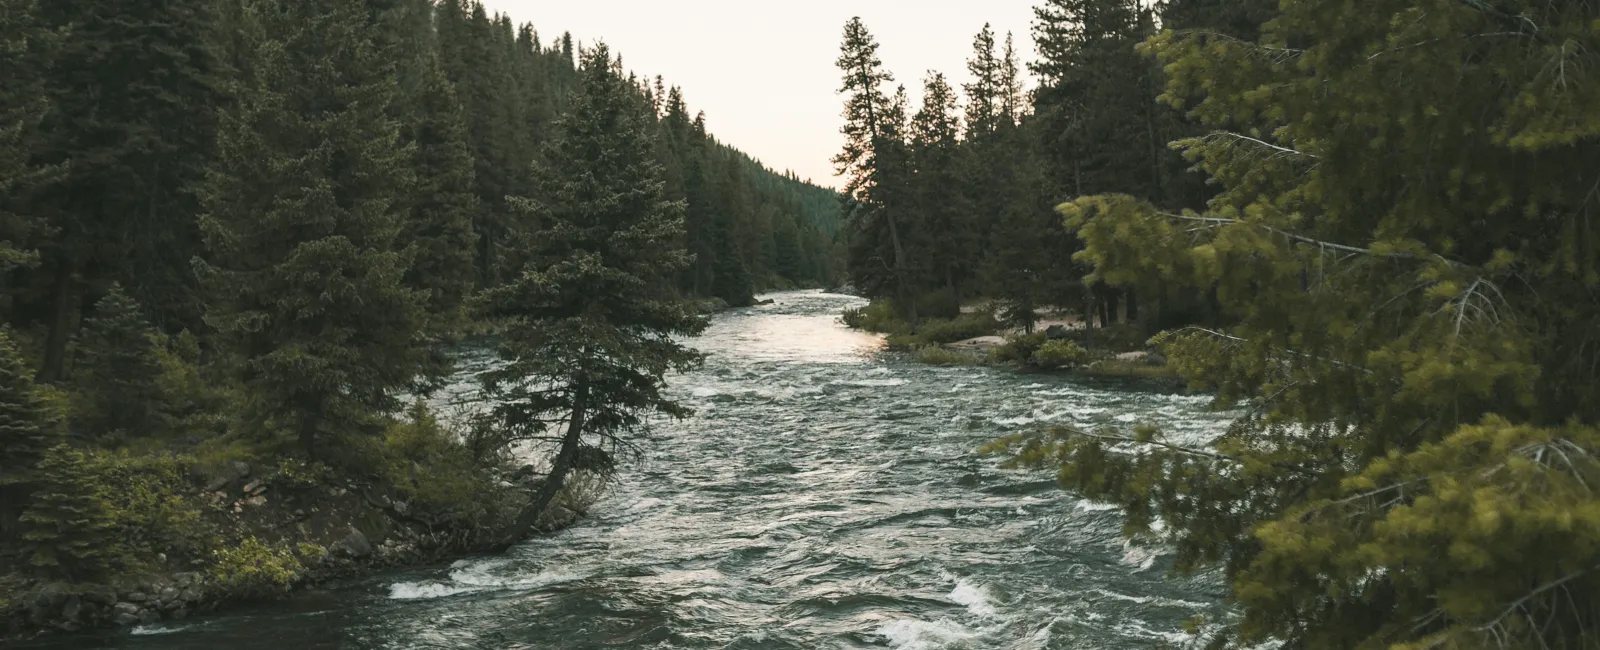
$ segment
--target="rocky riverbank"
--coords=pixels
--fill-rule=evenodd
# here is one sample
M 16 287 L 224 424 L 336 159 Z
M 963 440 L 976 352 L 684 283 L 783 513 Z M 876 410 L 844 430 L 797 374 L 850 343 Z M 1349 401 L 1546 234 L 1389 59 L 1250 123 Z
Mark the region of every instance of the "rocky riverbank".
M 400 497 L 400 491 L 378 482 L 327 478 L 315 481 L 237 462 L 228 476 L 198 486 L 192 497 L 209 502 L 204 523 L 221 532 L 230 545 L 205 562 L 169 560 L 168 553 L 158 553 L 143 572 L 106 582 L 31 581 L 16 573 L 0 577 L 0 641 L 95 628 L 129 627 L 179 619 L 241 603 L 283 597 L 300 588 L 386 570 L 435 563 L 485 550 L 498 539 L 494 532 L 468 521 L 438 521 Z M 564 528 L 580 517 L 566 506 L 556 506 L 539 528 L 544 533 Z M 527 488 L 502 480 L 500 497 L 513 506 Z

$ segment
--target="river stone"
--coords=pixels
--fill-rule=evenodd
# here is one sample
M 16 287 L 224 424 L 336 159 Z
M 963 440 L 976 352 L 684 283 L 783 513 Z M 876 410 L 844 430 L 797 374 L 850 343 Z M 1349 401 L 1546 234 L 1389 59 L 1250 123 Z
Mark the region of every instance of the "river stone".
M 178 598 L 180 593 L 177 588 L 169 586 L 161 590 L 160 595 L 160 600 L 163 606 L 171 606 Z
M 334 544 L 334 549 L 355 558 L 367 557 L 372 554 L 373 550 L 372 546 L 365 534 L 351 525 L 349 535 Z
M 139 615 L 139 621 L 143 624 L 149 625 L 159 622 L 161 619 L 160 613 L 153 609 L 145 609 Z
M 114 615 L 113 621 L 117 626 L 126 627 L 136 624 L 139 620 L 137 614 L 123 612 Z
M 61 610 L 61 618 L 69 622 L 77 623 L 82 611 L 82 600 L 76 595 L 71 595 L 66 600 Z

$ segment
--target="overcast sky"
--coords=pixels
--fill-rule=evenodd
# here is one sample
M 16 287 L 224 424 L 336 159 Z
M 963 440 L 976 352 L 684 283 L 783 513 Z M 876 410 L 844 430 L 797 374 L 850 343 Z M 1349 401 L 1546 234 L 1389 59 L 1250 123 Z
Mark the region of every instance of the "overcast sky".
M 567 30 L 585 44 L 601 38 L 623 56 L 624 66 L 644 76 L 662 75 L 668 84 L 681 86 L 692 111 L 704 110 L 712 134 L 780 171 L 789 169 L 822 185 L 838 186 L 829 159 L 840 147 L 842 97 L 837 94 L 841 76 L 834 66 L 845 21 L 859 14 L 880 43 L 880 58 L 916 101 L 927 69 L 942 71 L 958 86 L 967 79 L 965 66 L 973 37 L 987 21 L 1002 42 L 1006 31 L 1013 31 L 1022 62 L 1033 60 L 1030 30 L 1034 0 L 807 0 L 776 2 L 765 0 L 590 0 L 483 0 L 490 12 L 508 13 L 516 23 L 532 22 L 546 45 Z

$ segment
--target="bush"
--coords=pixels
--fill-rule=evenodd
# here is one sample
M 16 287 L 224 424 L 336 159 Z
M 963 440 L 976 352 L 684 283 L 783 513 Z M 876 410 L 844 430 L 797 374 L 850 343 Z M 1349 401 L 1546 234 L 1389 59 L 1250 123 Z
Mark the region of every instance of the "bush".
M 1079 365 L 1087 361 L 1089 354 L 1085 349 L 1073 341 L 1063 340 L 1047 341 L 1035 351 L 1031 358 L 1031 363 L 1039 368 L 1054 369 Z
M 287 547 L 270 545 L 252 536 L 245 539 L 238 545 L 213 551 L 214 563 L 210 572 L 217 584 L 242 596 L 251 597 L 263 597 L 286 592 L 298 578 L 304 566 L 294 552 Z M 314 556 L 320 559 L 320 553 Z
M 409 420 L 393 423 L 384 434 L 381 448 L 384 478 L 418 511 L 439 520 L 469 522 L 486 521 L 495 511 L 499 490 L 458 435 L 440 422 L 420 400 L 411 410 Z
M 994 349 L 991 353 L 991 358 L 997 362 L 1016 363 L 1031 363 L 1034 355 L 1049 340 L 1042 332 L 1028 335 L 1021 335 L 1012 337 L 1004 344 Z
M 881 299 L 861 308 L 848 309 L 843 312 L 841 320 L 845 325 L 853 329 L 886 334 L 902 334 L 909 333 L 910 325 L 900 318 L 892 302 Z
M 930 319 L 923 322 L 916 333 L 891 334 L 888 338 L 889 348 L 899 350 L 915 350 L 928 346 L 952 343 L 994 333 L 1001 327 L 991 312 L 977 312 L 962 315 L 954 319 Z
M 973 352 L 953 350 L 936 345 L 929 345 L 917 349 L 915 357 L 918 362 L 931 365 L 950 366 L 966 366 L 979 365 L 983 362 L 981 356 Z

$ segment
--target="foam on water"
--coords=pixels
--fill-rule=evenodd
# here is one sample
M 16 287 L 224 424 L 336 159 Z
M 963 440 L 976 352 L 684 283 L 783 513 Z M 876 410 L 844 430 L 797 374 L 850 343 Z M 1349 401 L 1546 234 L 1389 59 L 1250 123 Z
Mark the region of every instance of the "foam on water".
M 964 578 L 957 581 L 956 587 L 948 594 L 948 598 L 955 603 L 965 606 L 969 612 L 975 616 L 983 618 L 993 618 L 998 616 L 999 612 L 987 587 L 975 584 Z
M 900 619 L 883 624 L 877 631 L 888 643 L 890 647 L 902 650 L 963 650 L 977 647 L 981 637 L 979 633 L 959 623 L 946 619 L 931 622 L 914 619 Z

